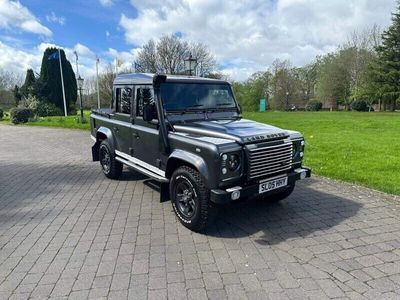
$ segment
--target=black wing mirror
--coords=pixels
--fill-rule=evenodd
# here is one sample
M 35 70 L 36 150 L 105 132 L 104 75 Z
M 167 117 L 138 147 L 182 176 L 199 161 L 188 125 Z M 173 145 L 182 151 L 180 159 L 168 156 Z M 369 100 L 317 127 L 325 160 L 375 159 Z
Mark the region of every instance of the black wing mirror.
M 153 120 L 154 112 L 154 105 L 151 103 L 146 103 L 148 104 L 144 104 L 143 109 L 143 120 L 149 122 L 151 122 Z

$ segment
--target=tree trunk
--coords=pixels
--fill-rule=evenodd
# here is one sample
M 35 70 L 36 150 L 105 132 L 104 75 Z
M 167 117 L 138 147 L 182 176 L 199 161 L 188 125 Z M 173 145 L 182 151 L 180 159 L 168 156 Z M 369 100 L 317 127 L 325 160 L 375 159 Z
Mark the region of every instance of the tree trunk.
M 378 101 L 379 105 L 379 111 L 382 111 L 382 100 L 380 97 Z

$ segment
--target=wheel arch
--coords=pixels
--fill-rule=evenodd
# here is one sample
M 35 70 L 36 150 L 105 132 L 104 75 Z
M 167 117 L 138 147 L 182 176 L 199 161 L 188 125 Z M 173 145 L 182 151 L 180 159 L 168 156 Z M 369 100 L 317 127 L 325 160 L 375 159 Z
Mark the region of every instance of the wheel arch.
M 100 145 L 103 140 L 107 140 L 109 144 L 113 151 L 115 151 L 115 144 L 114 139 L 112 133 L 112 131 L 108 128 L 101 126 L 96 132 L 96 141 L 94 145 L 92 147 L 92 157 L 93 161 L 99 161 L 99 151 Z
M 186 151 L 182 150 L 174 150 L 168 159 L 165 174 L 166 178 L 170 179 L 174 171 L 179 167 L 184 165 L 191 167 L 199 172 L 203 179 L 206 186 L 209 186 L 209 182 L 210 178 L 208 169 L 207 165 L 202 157 Z

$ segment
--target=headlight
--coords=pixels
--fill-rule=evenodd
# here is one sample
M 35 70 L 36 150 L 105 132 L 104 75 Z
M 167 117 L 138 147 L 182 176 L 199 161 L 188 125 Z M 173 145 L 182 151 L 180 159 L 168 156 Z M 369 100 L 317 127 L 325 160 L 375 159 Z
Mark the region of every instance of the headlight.
M 240 165 L 240 159 L 239 155 L 235 154 L 229 154 L 228 157 L 227 161 L 227 165 L 230 171 L 235 171 Z
M 223 174 L 225 178 L 237 177 L 239 174 L 240 176 L 241 164 L 241 153 L 239 152 L 231 152 L 229 153 L 223 153 L 221 156 L 221 170 L 222 176 Z

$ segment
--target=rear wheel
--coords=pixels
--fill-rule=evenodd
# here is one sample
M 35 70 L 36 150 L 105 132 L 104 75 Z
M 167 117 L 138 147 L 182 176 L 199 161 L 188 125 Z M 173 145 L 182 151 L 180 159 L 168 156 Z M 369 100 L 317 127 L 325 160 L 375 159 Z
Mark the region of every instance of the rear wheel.
M 123 164 L 116 160 L 115 157 L 115 152 L 110 149 L 112 149 L 109 144 L 107 140 L 103 140 L 100 145 L 99 150 L 99 158 L 103 173 L 105 174 L 105 176 L 111 179 L 118 179 L 120 176 L 122 172 L 123 166 Z
M 217 209 L 214 204 L 210 201 L 210 190 L 206 188 L 199 172 L 187 166 L 183 166 L 176 169 L 171 178 L 170 187 L 170 193 L 173 209 L 180 222 L 186 227 L 194 231 L 201 231 L 207 227 L 214 220 L 217 213 Z

